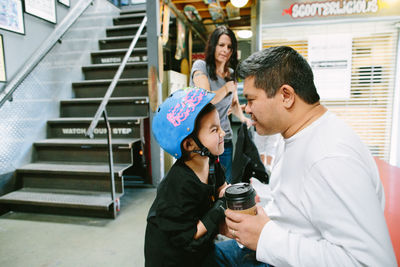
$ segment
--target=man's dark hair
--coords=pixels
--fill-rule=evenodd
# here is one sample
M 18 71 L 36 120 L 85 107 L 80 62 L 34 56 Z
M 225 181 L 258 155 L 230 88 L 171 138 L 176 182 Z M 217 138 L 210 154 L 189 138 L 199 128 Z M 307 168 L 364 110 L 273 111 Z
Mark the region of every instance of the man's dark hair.
M 182 141 L 181 146 L 181 150 L 182 154 L 181 159 L 184 161 L 190 160 L 191 159 L 190 155 L 190 151 L 186 151 L 183 147 L 183 141 L 192 136 L 193 135 L 197 137 L 200 130 L 200 120 L 207 114 L 211 112 L 216 109 L 215 105 L 212 104 L 212 103 L 208 103 L 199 113 L 195 121 L 195 126 L 193 131 L 191 135 L 190 135 Z
M 298 96 L 308 104 L 313 104 L 319 101 L 320 98 L 317 92 L 314 82 L 312 69 L 308 63 L 297 51 L 290 47 L 286 46 L 280 46 L 278 47 L 271 47 L 255 53 L 250 56 L 239 65 L 237 72 L 238 76 L 244 79 L 248 77 L 254 77 L 254 87 L 263 89 L 269 98 L 274 96 L 280 87 L 285 84 L 290 85 Z
M 231 43 L 232 54 L 229 60 L 225 66 L 225 71 L 228 71 L 229 67 L 235 70 L 237 66 L 238 62 L 237 55 L 237 40 L 233 31 L 225 26 L 218 26 L 210 35 L 207 42 L 205 50 L 205 58 L 207 69 L 209 75 L 212 80 L 217 80 L 216 70 L 215 57 L 215 53 L 216 47 L 218 43 L 219 38 L 224 34 L 230 37 Z M 231 79 L 235 79 L 233 76 Z

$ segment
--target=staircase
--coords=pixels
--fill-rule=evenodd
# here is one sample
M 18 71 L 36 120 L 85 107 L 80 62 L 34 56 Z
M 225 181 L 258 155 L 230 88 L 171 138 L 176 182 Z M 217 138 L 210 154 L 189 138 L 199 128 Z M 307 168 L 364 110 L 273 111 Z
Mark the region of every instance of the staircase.
M 85 133 L 133 38 L 145 14 L 145 10 L 126 10 L 121 12 L 119 17 L 113 19 L 114 26 L 106 28 L 106 38 L 99 40 L 99 50 L 91 53 L 91 64 L 82 68 L 85 81 L 71 83 L 76 98 L 60 101 L 60 117 L 47 121 L 47 139 L 35 142 L 33 146 L 32 162 L 16 170 L 16 177 L 19 189 L 0 197 L 0 204 L 10 210 L 102 217 L 114 217 L 114 205 L 118 206 L 119 202 L 111 200 L 111 186 L 108 159 L 107 135 L 104 120 L 100 120 L 94 132 L 94 139 L 85 138 Z M 148 133 L 147 61 L 146 37 L 144 33 L 139 40 L 106 108 L 112 130 L 112 143 L 114 164 L 115 192 L 118 199 L 124 195 L 124 177 L 129 177 L 129 183 L 138 185 L 148 183 L 143 153 L 145 137 Z

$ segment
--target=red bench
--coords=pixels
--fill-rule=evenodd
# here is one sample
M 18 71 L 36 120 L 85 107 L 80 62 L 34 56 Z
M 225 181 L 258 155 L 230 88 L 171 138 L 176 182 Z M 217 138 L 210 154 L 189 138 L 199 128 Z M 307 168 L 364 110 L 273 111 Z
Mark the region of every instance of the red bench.
M 400 168 L 391 165 L 380 159 L 375 158 L 376 163 L 377 163 L 381 179 L 384 187 L 385 195 L 385 211 L 384 213 L 385 217 L 396 256 L 397 262 L 400 263 Z

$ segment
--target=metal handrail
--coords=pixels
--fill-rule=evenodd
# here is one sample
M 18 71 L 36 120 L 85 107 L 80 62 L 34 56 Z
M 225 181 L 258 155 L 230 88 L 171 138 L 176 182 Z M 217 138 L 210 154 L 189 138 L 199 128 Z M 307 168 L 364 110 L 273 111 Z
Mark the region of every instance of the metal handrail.
M 110 180 L 110 184 L 111 198 L 113 205 L 113 216 L 115 219 L 117 210 L 117 204 L 119 207 L 119 199 L 116 199 L 115 192 L 114 168 L 113 165 L 113 157 L 111 137 L 112 134 L 110 125 L 107 114 L 106 107 L 113 92 L 119 79 L 134 48 L 140 36 L 147 21 L 147 16 L 145 16 L 141 24 L 124 57 L 111 83 L 108 88 L 106 93 L 85 135 L 90 138 L 94 138 L 94 130 L 97 125 L 101 115 L 104 115 L 104 120 L 106 124 L 107 134 L 108 156 L 109 164 Z
M 125 55 L 123 60 L 116 73 L 111 83 L 108 88 L 106 93 L 88 129 L 85 135 L 92 139 L 94 136 L 93 132 L 98 123 L 100 117 L 105 109 L 114 90 L 119 79 L 132 52 L 134 47 L 135 47 L 136 43 L 139 38 L 142 31 L 147 21 L 147 16 L 145 16 L 135 36 L 130 45 L 128 50 Z
M 39 63 L 43 58 L 60 39 L 65 33 L 80 16 L 93 1 L 94 0 L 80 0 L 75 6 L 67 15 L 60 24 L 56 26 L 56 27 L 49 37 L 44 41 L 42 45 L 24 65 L 21 70 L 17 72 L 16 76 L 8 83 L 4 89 L 0 94 L 0 109 L 7 100 L 12 100 L 12 96 L 15 91 L 18 87 L 29 74 Z

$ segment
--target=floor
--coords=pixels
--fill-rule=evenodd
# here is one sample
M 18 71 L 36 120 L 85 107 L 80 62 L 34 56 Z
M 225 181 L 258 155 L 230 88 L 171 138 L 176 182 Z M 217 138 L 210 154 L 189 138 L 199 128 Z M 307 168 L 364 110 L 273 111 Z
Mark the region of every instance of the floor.
M 143 246 L 146 223 L 145 219 L 156 193 L 156 188 L 127 188 L 121 202 L 121 210 L 116 220 L 80 217 L 10 212 L 0 217 L 0 266 L 9 267 L 33 267 L 38 266 L 42 267 L 61 266 L 75 267 L 82 266 L 144 266 Z
M 120 267 L 131 266 L 144 266 L 143 246 L 146 223 L 145 219 L 156 194 L 156 188 L 125 188 L 125 194 L 121 201 L 121 210 L 116 220 L 95 218 L 12 212 L 0 216 L 0 267 L 51 267 L 55 266 L 60 267 L 69 266 L 67 267 L 93 266 L 100 267 L 105 266 L 109 267 L 116 266 Z M 236 133 L 239 125 L 233 125 L 234 137 L 234 144 L 236 141 Z

